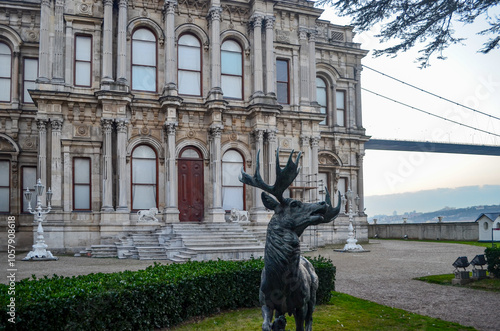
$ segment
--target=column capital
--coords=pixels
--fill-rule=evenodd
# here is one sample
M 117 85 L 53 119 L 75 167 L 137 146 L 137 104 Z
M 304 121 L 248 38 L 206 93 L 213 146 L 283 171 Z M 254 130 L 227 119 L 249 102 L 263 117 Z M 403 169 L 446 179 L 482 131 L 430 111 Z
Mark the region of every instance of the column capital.
M 275 128 L 271 129 L 267 129 L 266 132 L 266 138 L 268 142 L 276 142 L 277 137 L 276 136 L 278 130 Z
M 126 8 L 128 7 L 128 0 L 119 0 L 119 7 Z
M 211 138 L 220 138 L 222 134 L 224 126 L 219 124 L 213 124 L 209 127 L 209 131 Z
M 252 131 L 252 135 L 253 135 L 255 140 L 258 141 L 263 141 L 264 137 L 265 130 L 263 129 L 255 129 Z
M 306 135 L 301 135 L 299 138 L 300 141 L 300 145 L 304 147 L 310 146 L 311 137 Z
M 275 24 L 276 18 L 273 16 L 266 16 L 265 19 L 265 23 L 266 29 L 273 29 Z
M 207 17 L 210 21 L 215 21 L 215 20 L 219 21 L 221 20 L 222 8 L 218 6 L 214 6 L 209 9 Z
M 125 119 L 121 118 L 123 119 L 118 119 L 116 120 L 116 124 L 117 132 L 122 133 L 126 133 L 127 131 L 128 126 L 129 122 L 127 119 Z
M 50 0 L 42 0 L 41 3 L 42 6 L 50 6 Z
M 176 130 L 178 126 L 178 122 L 165 122 L 164 125 L 165 132 L 170 136 L 170 135 L 174 135 L 176 134 Z
M 298 35 L 300 40 L 307 40 L 309 29 L 302 27 L 301 26 L 298 30 Z
M 48 120 L 42 119 L 37 119 L 37 127 L 39 132 L 46 132 L 47 128 Z
M 311 146 L 316 147 L 318 147 L 319 146 L 319 142 L 321 138 L 322 137 L 316 136 L 315 137 L 311 137 L 310 140 Z
M 113 119 L 101 119 L 101 124 L 103 129 L 105 133 L 110 133 L 112 131 L 113 127 Z
M 166 0 L 164 4 L 164 9 L 165 15 L 170 14 L 175 14 L 175 10 L 178 4 L 179 3 L 175 0 Z
M 106 6 L 112 6 L 114 1 L 115 0 L 103 0 L 103 5 Z
M 316 38 L 318 34 L 318 32 L 316 28 L 312 29 L 309 29 L 308 33 L 309 41 L 311 42 L 315 42 L 316 40 Z
M 59 131 L 59 133 L 62 129 L 63 120 L 59 119 L 51 119 L 50 123 L 51 123 L 52 132 L 53 131 Z
M 264 16 L 261 14 L 254 13 L 250 18 L 251 25 L 253 28 L 260 27 L 261 27 L 264 19 Z

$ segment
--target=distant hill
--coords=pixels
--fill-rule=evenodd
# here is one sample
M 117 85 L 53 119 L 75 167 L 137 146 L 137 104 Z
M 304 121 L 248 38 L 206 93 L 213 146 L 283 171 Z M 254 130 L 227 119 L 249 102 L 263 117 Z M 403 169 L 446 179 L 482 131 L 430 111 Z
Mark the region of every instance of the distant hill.
M 377 219 L 377 224 L 398 223 L 403 223 L 403 218 L 407 218 L 407 223 L 415 223 L 438 222 L 438 216 L 442 216 L 442 222 L 472 222 L 476 220 L 480 214 L 487 213 L 500 212 L 500 205 L 491 205 L 487 206 L 478 206 L 463 208 L 450 208 L 448 207 L 441 210 L 423 213 L 414 211 L 412 212 L 408 212 L 398 215 L 380 215 L 370 216 L 368 219 L 371 224 L 374 218 Z
M 428 213 L 436 211 L 440 211 L 447 207 L 451 209 L 467 208 L 473 206 L 485 206 L 500 205 L 500 185 L 485 185 L 483 186 L 472 186 L 453 188 L 446 188 L 405 193 L 387 195 L 365 196 L 365 203 L 366 213 L 372 218 L 376 215 L 402 215 L 409 212 L 415 211 L 419 213 Z

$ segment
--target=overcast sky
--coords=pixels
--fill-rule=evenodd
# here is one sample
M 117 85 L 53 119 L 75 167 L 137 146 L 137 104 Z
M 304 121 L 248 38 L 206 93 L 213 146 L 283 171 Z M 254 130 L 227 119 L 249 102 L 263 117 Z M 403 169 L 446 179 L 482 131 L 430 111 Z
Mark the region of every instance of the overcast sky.
M 447 60 L 440 60 L 433 56 L 430 68 L 419 69 L 415 60 L 418 56 L 417 49 L 413 49 L 394 58 L 386 57 L 373 58 L 372 51 L 362 60 L 362 64 L 428 91 L 485 113 L 500 117 L 500 50 L 495 50 L 486 55 L 477 52 L 486 38 L 482 36 L 477 36 L 473 33 L 487 27 L 486 22 L 482 21 L 477 24 L 465 27 L 456 23 L 455 28 L 460 35 L 468 38 L 464 45 L 454 45 L 444 51 Z M 500 157 L 429 153 L 423 153 L 367 150 L 364 162 L 365 196 L 411 192 L 430 189 L 492 184 L 500 186 Z M 373 138 L 449 142 L 477 144 L 500 145 L 500 137 L 486 134 L 435 118 L 363 91 L 362 93 L 363 123 L 367 134 Z M 418 91 L 365 68 L 362 73 L 362 87 L 423 110 L 500 135 L 500 121 L 452 104 Z M 379 42 L 374 36 L 377 31 L 370 31 L 356 36 L 354 41 L 360 43 L 363 49 L 370 50 L 379 47 Z M 349 19 L 344 18 L 338 19 L 332 9 L 327 9 L 321 18 L 331 20 L 335 24 L 349 24 Z

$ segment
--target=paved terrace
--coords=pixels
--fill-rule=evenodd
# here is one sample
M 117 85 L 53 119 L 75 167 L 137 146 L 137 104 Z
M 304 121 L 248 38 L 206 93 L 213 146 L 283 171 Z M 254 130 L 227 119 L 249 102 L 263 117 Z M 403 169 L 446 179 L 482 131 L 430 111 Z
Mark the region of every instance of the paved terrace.
M 484 253 L 484 248 L 466 245 L 384 240 L 371 240 L 369 244 L 362 245 L 371 252 L 363 253 L 337 253 L 330 249 L 321 249 L 307 255 L 320 255 L 331 258 L 337 267 L 337 275 L 336 290 L 345 293 L 389 306 L 403 309 L 420 314 L 455 322 L 482 330 L 498 330 L 498 307 L 500 307 L 500 293 L 489 292 L 456 287 L 434 285 L 414 280 L 415 277 L 453 272 L 452 264 L 458 256 L 467 256 L 470 261 L 475 255 Z M 20 261 L 26 254 L 18 254 L 18 259 L 16 276 L 18 280 L 29 277 L 33 274 L 38 277 L 55 274 L 68 276 L 99 272 L 111 272 L 143 269 L 155 262 L 151 261 L 104 259 L 61 256 L 58 262 L 28 262 Z M 1 282 L 6 284 L 7 255 L 0 252 Z

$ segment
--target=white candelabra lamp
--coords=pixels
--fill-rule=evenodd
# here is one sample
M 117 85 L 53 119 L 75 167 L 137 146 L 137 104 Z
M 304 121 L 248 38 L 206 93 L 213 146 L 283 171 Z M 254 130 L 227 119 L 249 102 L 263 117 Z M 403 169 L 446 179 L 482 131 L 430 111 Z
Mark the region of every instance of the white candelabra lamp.
M 357 244 L 357 239 L 355 239 L 353 223 L 353 217 L 357 214 L 353 209 L 353 205 L 358 205 L 360 198 L 352 192 L 349 188 L 345 195 L 346 201 L 348 204 L 348 209 L 349 209 L 347 214 L 349 217 L 348 236 L 347 243 L 344 247 L 343 251 L 364 251 L 361 245 Z
M 52 192 L 50 188 L 46 191 L 47 206 L 42 208 L 41 198 L 43 194 L 45 187 L 39 178 L 35 187 L 36 201 L 36 208 L 32 211 L 31 204 L 32 192 L 27 188 L 24 194 L 25 197 L 28 202 L 28 211 L 34 215 L 34 221 L 38 223 L 36 244 L 32 245 L 33 249 L 22 261 L 38 261 L 57 260 L 47 248 L 48 247 L 45 243 L 43 234 L 44 232 L 42 225 L 45 215 L 49 213 L 51 209 L 51 204 Z

